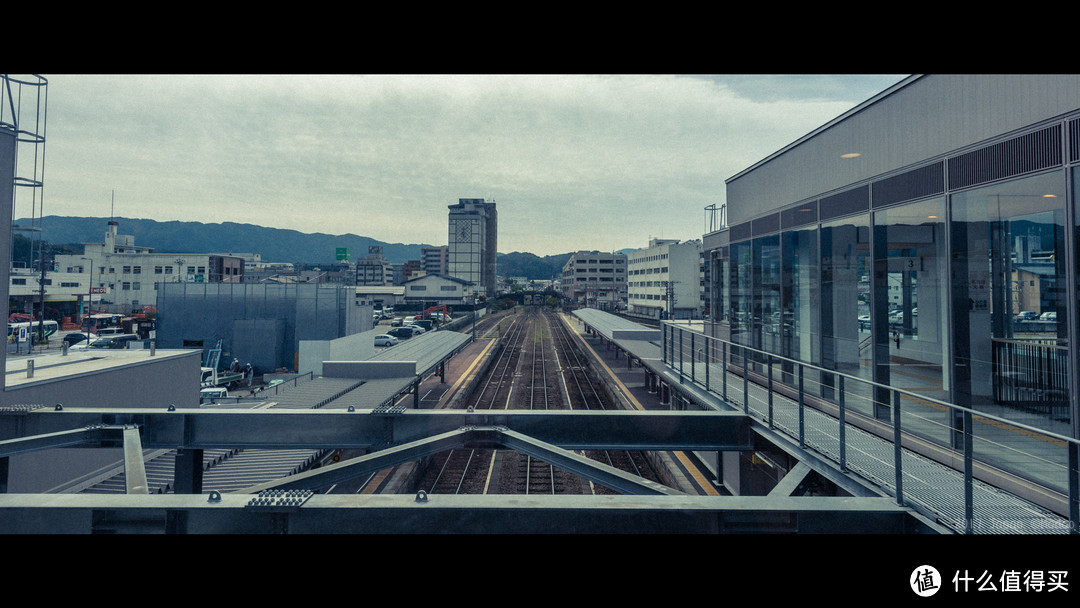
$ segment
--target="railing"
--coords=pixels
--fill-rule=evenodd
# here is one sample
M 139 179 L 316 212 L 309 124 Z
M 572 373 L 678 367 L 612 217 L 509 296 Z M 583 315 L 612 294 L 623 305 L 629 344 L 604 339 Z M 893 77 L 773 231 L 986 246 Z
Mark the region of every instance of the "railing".
M 1077 533 L 1080 522 L 1080 440 L 839 371 L 831 370 L 710 336 L 666 321 L 663 325 L 663 362 L 683 379 L 704 388 L 734 408 L 763 421 L 771 429 L 785 433 L 800 445 L 836 463 L 842 471 L 856 473 L 896 498 L 897 503 L 915 506 L 961 532 Z M 1014 518 L 991 504 L 998 489 L 1032 501 L 1030 510 L 1020 509 Z M 868 436 L 887 448 L 885 453 L 870 453 L 861 441 Z M 1031 361 L 1014 361 L 1013 365 L 1027 365 Z
M 1068 349 L 1052 340 L 992 339 L 992 359 L 994 377 L 1002 380 L 993 384 L 995 402 L 1044 414 L 1051 417 L 1060 418 L 1067 416 L 1069 407 L 1068 392 Z

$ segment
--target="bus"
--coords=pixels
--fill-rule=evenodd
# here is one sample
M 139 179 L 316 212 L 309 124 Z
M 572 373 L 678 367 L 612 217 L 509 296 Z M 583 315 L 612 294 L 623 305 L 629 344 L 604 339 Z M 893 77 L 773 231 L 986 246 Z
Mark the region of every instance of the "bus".
M 81 328 L 82 333 L 90 332 L 95 334 L 101 329 L 109 327 L 120 327 L 122 322 L 123 315 L 106 313 L 92 313 L 84 317 Z
M 47 321 L 20 322 L 8 323 L 8 342 L 19 339 L 20 330 L 25 329 L 25 336 L 32 334 L 37 337 L 39 329 L 43 329 L 46 338 L 58 332 L 59 326 L 55 320 L 45 320 Z

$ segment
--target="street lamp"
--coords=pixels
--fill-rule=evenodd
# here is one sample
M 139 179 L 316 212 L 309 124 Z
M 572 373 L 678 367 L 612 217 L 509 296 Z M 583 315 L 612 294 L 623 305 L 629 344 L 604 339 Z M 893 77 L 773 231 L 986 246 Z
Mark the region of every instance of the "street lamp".
M 81 260 L 86 260 L 90 262 L 90 276 L 88 288 L 87 310 L 86 315 L 83 321 L 85 328 L 86 326 L 87 340 L 87 344 L 89 344 L 90 338 L 90 327 L 86 320 L 88 318 L 92 309 L 93 275 L 93 259 L 82 256 Z

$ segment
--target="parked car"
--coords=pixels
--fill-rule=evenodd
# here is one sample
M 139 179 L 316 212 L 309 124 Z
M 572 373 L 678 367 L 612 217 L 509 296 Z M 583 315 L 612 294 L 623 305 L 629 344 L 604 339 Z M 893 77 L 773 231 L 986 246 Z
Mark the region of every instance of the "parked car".
M 392 329 L 387 331 L 387 334 L 400 340 L 408 339 L 412 337 L 414 333 L 410 328 L 406 327 L 396 327 Z
M 1040 315 L 1039 320 L 1049 322 L 1057 322 L 1057 311 L 1048 311 L 1050 312 L 1045 312 Z
M 88 345 L 79 345 L 79 348 L 100 349 L 123 349 L 128 348 L 130 342 L 141 340 L 137 334 L 122 334 L 120 335 L 108 336 L 91 341 Z
M 401 317 L 397 317 L 392 319 L 391 324 L 392 327 L 399 327 L 403 326 L 404 321 Z
M 413 324 L 404 326 L 405 329 L 408 329 L 413 332 L 414 335 L 419 335 L 424 333 L 427 331 L 423 327 L 416 324 Z
M 374 340 L 374 346 L 380 346 L 387 347 L 395 345 L 399 342 L 398 338 L 394 336 L 385 334 L 381 334 L 376 336 Z
M 70 333 L 64 336 L 63 341 L 67 343 L 70 347 L 86 340 L 87 338 L 86 334 L 82 333 Z

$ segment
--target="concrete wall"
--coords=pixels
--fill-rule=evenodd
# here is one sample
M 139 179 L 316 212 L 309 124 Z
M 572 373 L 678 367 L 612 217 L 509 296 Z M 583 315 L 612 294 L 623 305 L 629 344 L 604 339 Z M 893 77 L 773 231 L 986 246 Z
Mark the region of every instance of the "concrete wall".
M 374 337 L 383 332 L 377 328 L 368 331 L 332 340 L 304 340 L 299 343 L 298 372 L 303 373 L 313 372 L 316 376 L 323 375 L 323 361 L 353 361 L 366 360 L 375 354 Z
M 324 361 L 323 366 L 323 376 L 331 377 L 355 378 L 369 380 L 378 379 L 412 377 L 416 375 L 416 362 L 412 361 Z

